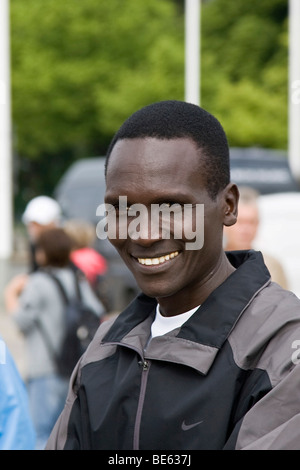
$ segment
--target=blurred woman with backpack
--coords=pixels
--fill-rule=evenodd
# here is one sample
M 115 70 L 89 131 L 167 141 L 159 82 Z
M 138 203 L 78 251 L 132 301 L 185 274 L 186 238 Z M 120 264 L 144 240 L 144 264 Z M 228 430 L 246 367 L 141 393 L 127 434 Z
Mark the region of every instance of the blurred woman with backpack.
M 74 269 L 70 266 L 70 255 L 72 247 L 71 239 L 62 228 L 54 228 L 43 232 L 38 239 L 36 249 L 36 260 L 39 268 L 36 272 L 29 274 L 24 281 L 24 274 L 20 283 L 15 279 L 6 287 L 5 294 L 6 311 L 11 313 L 18 327 L 25 337 L 25 344 L 27 351 L 27 384 L 32 417 L 35 426 L 37 438 L 37 449 L 43 449 L 56 420 L 63 408 L 67 392 L 69 378 L 61 376 L 58 371 L 53 352 L 58 353 L 62 346 L 66 327 L 65 322 L 65 303 L 57 286 L 48 272 L 58 278 L 70 298 L 75 295 Z M 103 304 L 96 296 L 87 280 L 83 277 L 80 281 L 80 291 L 84 303 L 98 315 L 100 323 L 105 311 Z M 45 340 L 44 332 L 47 332 L 47 337 L 51 343 L 51 349 Z
M 96 289 L 98 278 L 103 276 L 107 273 L 108 265 L 107 260 L 94 247 L 96 235 L 95 227 L 90 223 L 86 221 L 78 219 L 69 219 L 64 223 L 63 228 L 70 237 L 73 243 L 70 258 L 74 265 L 84 272 L 92 287 Z

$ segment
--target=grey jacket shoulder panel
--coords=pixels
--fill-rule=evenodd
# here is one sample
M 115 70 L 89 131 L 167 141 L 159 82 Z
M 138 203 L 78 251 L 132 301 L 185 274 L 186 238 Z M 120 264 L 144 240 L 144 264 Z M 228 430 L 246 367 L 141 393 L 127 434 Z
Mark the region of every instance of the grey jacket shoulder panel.
M 291 366 L 291 359 L 293 351 L 293 342 L 300 339 L 300 301 L 293 293 L 285 290 L 273 282 L 261 290 L 248 307 L 246 312 L 237 323 L 228 340 L 231 346 L 236 364 L 243 369 L 250 369 L 259 368 L 267 371 L 273 387 L 283 378 Z
M 274 282 L 262 290 L 249 307 L 246 314 L 236 326 L 229 339 L 235 361 L 240 368 L 266 371 L 271 384 L 271 390 L 256 403 L 247 413 L 244 417 L 237 437 L 236 449 L 251 450 L 299 450 L 300 446 L 300 404 L 299 400 L 300 380 L 300 365 L 292 359 L 295 345 L 300 344 L 300 301 L 292 292 L 286 291 Z

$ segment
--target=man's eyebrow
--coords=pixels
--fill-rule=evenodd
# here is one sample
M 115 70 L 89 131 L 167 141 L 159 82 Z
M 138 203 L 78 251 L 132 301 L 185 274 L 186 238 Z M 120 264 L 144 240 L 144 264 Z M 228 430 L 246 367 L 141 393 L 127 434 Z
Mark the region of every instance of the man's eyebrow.
M 105 196 L 104 199 L 105 203 L 115 205 L 119 203 L 119 197 L 113 196 Z

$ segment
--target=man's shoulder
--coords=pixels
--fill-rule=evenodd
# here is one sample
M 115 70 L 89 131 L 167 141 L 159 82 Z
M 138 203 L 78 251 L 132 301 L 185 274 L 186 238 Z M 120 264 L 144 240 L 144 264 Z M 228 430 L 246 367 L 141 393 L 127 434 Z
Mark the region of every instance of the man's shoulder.
M 277 359 L 283 363 L 289 363 L 292 355 L 292 344 L 297 338 L 300 339 L 300 300 L 294 293 L 283 288 L 274 282 L 271 282 L 261 289 L 246 308 L 236 325 L 229 338 L 235 359 L 239 366 L 246 369 L 259 366 L 264 369 L 270 369 L 270 360 L 277 364 Z
M 288 307 L 295 308 L 300 311 L 300 300 L 295 293 L 289 290 L 284 288 L 276 282 L 271 281 L 265 288 L 261 290 L 258 297 L 258 301 L 261 302 L 263 298 L 269 304 L 279 309 Z
M 275 330 L 278 328 L 282 328 L 285 323 L 295 322 L 295 328 L 298 322 L 300 328 L 300 299 L 291 291 L 285 289 L 275 282 L 272 281 L 262 288 L 252 300 L 247 308 L 247 313 L 244 318 L 245 322 L 249 321 L 255 324 L 266 323 Z

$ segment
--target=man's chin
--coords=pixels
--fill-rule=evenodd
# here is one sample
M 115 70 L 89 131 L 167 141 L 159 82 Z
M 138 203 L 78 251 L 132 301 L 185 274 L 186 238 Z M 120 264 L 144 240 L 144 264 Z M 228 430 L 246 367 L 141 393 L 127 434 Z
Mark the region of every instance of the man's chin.
M 170 296 L 174 295 L 174 290 L 170 288 L 164 288 L 160 286 L 156 286 L 142 285 L 138 284 L 139 287 L 143 293 L 149 297 L 157 299 L 160 298 L 170 297 Z

